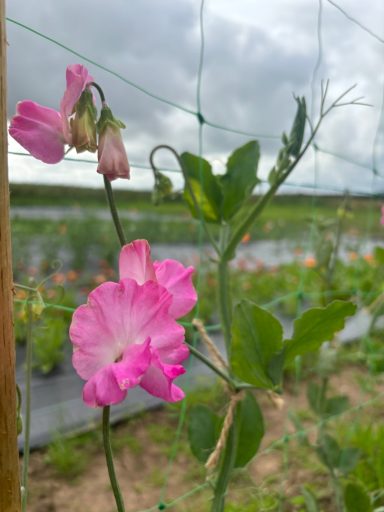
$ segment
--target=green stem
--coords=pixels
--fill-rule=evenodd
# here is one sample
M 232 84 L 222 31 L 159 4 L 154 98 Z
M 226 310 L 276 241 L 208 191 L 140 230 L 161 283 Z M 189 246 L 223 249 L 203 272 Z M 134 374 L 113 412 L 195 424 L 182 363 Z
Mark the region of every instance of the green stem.
M 108 471 L 110 481 L 111 485 L 114 495 L 116 503 L 117 508 L 117 512 L 125 512 L 124 503 L 116 476 L 113 460 L 113 456 L 112 451 L 110 440 L 110 406 L 105 406 L 103 409 L 103 423 L 102 427 L 103 435 L 103 443 Z
M 30 443 L 30 433 L 31 411 L 31 385 L 32 363 L 32 331 L 33 317 L 32 304 L 29 296 L 27 303 L 27 323 L 26 346 L 26 358 L 25 365 L 26 363 L 25 382 L 25 411 L 24 434 L 23 461 L 21 485 L 23 489 L 22 496 L 22 512 L 26 511 L 28 495 L 28 475 L 29 465 Z
M 223 331 L 226 348 L 228 359 L 230 355 L 230 342 L 231 320 L 232 314 L 231 307 L 232 309 L 229 291 L 229 286 L 228 263 L 225 259 L 222 258 L 219 263 L 218 266 L 219 303 L 220 315 Z
M 223 371 L 218 367 L 207 357 L 197 349 L 191 344 L 187 343 L 190 351 L 193 355 L 199 359 L 207 366 L 228 383 L 233 389 L 237 389 L 237 385 L 229 375 Z
M 218 477 L 216 482 L 215 489 L 214 498 L 212 503 L 211 512 L 223 512 L 224 510 L 226 494 L 232 470 L 234 465 L 236 452 L 236 410 L 233 419 L 233 423 L 228 435 L 224 455 L 222 460 Z
M 261 213 L 275 194 L 281 185 L 289 176 L 306 152 L 315 137 L 325 114 L 322 114 L 320 118 L 303 148 L 293 162 L 289 165 L 287 169 L 282 175 L 257 202 L 242 222 L 237 228 L 233 234 L 227 246 L 222 254 L 222 257 L 227 260 L 233 258 L 236 249 L 243 237 L 249 230 L 256 219 Z
M 190 182 L 188 174 L 181 159 L 179 155 L 174 148 L 166 144 L 162 144 L 157 146 L 151 151 L 149 159 L 151 167 L 155 175 L 158 170 L 154 162 L 154 156 L 156 152 L 160 149 L 164 149 L 168 150 L 173 154 L 177 161 L 180 167 L 185 183 L 185 185 L 192 199 L 195 210 L 199 213 L 199 217 L 202 225 L 210 241 L 212 246 L 218 255 L 219 253 L 219 249 L 217 244 L 204 219 L 203 213 L 200 206 Z
M 119 217 L 115 203 L 111 184 L 109 180 L 106 176 L 103 176 L 105 189 L 108 203 L 110 210 L 112 218 L 119 240 L 121 246 L 123 246 L 127 243 L 126 239 Z

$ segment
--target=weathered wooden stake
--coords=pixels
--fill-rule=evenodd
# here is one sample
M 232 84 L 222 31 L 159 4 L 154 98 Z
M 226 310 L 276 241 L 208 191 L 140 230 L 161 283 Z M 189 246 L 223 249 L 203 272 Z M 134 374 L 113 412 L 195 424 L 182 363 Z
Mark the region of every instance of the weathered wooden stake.
M 9 206 L 9 193 L 7 155 L 7 100 L 6 89 L 7 85 L 6 68 L 6 51 L 5 10 L 5 0 L 0 0 L 0 512 L 21 512 L 20 496 L 19 466 L 17 440 L 16 409 L 15 354 L 15 350 L 13 330 L 13 297 L 11 247 Z

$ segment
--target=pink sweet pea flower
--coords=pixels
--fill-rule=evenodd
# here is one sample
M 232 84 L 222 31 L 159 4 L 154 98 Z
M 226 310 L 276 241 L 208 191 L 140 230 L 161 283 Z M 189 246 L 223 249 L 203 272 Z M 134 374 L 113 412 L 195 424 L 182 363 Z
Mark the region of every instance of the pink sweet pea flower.
M 53 164 L 58 162 L 64 158 L 64 146 L 67 141 L 65 138 L 62 127 L 62 121 L 60 113 L 50 108 L 38 104 L 29 100 L 25 100 L 18 103 L 16 109 L 16 115 L 12 118 L 9 130 L 10 135 L 29 152 L 36 158 L 46 163 Z
M 177 319 L 187 314 L 195 306 L 197 299 L 197 294 L 192 282 L 193 267 L 184 267 L 181 263 L 176 260 L 170 259 L 152 262 L 150 255 L 150 248 L 147 240 L 136 240 L 122 248 L 119 259 L 119 271 L 120 279 L 131 278 L 135 280 L 140 284 L 144 283 L 150 280 L 154 281 L 166 288 L 173 298 L 169 311 L 170 315 L 174 318 Z
M 183 391 L 174 384 L 173 380 L 185 372 L 180 363 L 188 356 L 189 351 L 184 342 L 184 329 L 174 320 L 190 310 L 195 304 L 197 297 L 191 281 L 192 267 L 186 269 L 182 264 L 174 260 L 166 260 L 152 265 L 148 241 L 138 240 L 123 247 L 120 256 L 120 283 L 105 282 L 90 293 L 87 304 L 79 307 L 74 313 L 70 330 L 70 337 L 74 346 L 73 365 L 80 377 L 87 381 L 83 391 L 83 401 L 91 407 L 111 405 L 121 402 L 126 396 L 128 389 L 138 385 L 151 394 L 170 402 L 178 401 L 184 397 Z
M 111 181 L 120 178 L 130 179 L 130 169 L 120 130 L 126 127 L 122 122 L 114 118 L 110 109 L 104 104 L 98 123 L 99 138 L 98 153 L 98 159 L 99 163 L 97 172 L 106 176 Z
M 79 64 L 68 66 L 66 75 L 67 81 L 67 88 L 61 103 L 61 114 L 53 109 L 38 104 L 29 100 L 20 101 L 17 105 L 16 115 L 11 120 L 9 132 L 12 137 L 36 158 L 46 163 L 54 164 L 63 159 L 65 144 L 72 145 L 72 137 L 69 124 L 69 118 L 72 114 L 75 106 L 82 93 L 93 80 L 85 67 Z
M 186 371 L 180 364 L 188 355 L 188 349 L 184 342 L 184 329 L 167 313 L 173 297 L 164 288 L 152 281 L 140 285 L 132 279 L 123 279 L 119 283 L 105 282 L 90 293 L 87 304 L 79 307 L 74 313 L 70 330 L 70 337 L 74 346 L 73 365 L 80 377 L 87 380 L 83 392 L 83 400 L 90 407 L 112 405 L 120 402 L 126 397 L 128 389 L 139 385 L 153 395 L 170 402 L 178 401 L 184 397 L 183 391 L 172 383 L 174 379 Z

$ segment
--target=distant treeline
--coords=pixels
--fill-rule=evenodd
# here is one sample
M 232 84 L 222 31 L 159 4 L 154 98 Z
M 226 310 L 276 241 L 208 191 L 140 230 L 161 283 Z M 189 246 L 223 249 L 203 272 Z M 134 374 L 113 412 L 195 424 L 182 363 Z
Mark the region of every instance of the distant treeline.
M 74 205 L 79 206 L 106 206 L 105 193 L 103 189 L 93 189 L 77 187 L 41 185 L 23 184 L 10 184 L 11 198 L 11 205 L 18 206 L 42 206 L 55 205 L 70 206 Z M 126 208 L 144 203 L 151 204 L 151 191 L 114 190 L 114 193 L 117 204 Z M 306 194 L 280 194 L 275 197 L 273 202 L 277 205 L 307 204 L 311 196 Z M 363 207 L 369 204 L 372 206 L 372 201 L 379 204 L 383 202 L 384 198 L 377 197 L 365 197 L 353 196 L 348 199 L 348 203 L 350 207 Z M 331 196 L 322 195 L 316 197 L 316 203 L 318 206 L 339 207 L 342 202 L 342 196 L 331 195 Z M 176 195 L 169 202 L 173 204 L 179 204 L 183 201 L 181 195 Z M 257 196 L 253 198 L 256 200 Z

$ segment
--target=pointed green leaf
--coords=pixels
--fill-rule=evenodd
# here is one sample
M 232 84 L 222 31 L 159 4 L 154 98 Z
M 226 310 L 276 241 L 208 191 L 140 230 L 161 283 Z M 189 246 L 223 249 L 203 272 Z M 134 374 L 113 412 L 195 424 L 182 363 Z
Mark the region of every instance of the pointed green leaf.
M 189 153 L 183 153 L 180 157 L 183 166 L 188 177 L 189 184 L 192 189 L 194 195 L 197 203 L 201 209 L 204 219 L 208 222 L 220 222 L 221 218 L 220 210 L 222 201 L 222 193 L 218 179 L 213 175 L 210 163 L 204 159 Z M 200 213 L 196 208 L 190 191 L 187 182 L 184 189 L 184 197 L 189 207 L 192 214 L 195 218 L 200 219 Z
M 339 463 L 338 468 L 344 475 L 348 475 L 352 471 L 354 470 L 360 458 L 361 454 L 360 450 L 356 448 L 345 448 L 341 450 Z
M 309 487 L 310 486 L 303 486 L 301 490 L 302 494 L 304 498 L 306 509 L 307 512 L 319 512 L 319 509 L 316 497 L 314 493 Z
M 229 158 L 227 164 L 227 171 L 225 175 L 221 177 L 221 181 L 223 193 L 222 215 L 225 220 L 229 220 L 237 213 L 244 203 L 251 195 L 254 188 L 260 180 L 257 177 L 257 171 L 260 154 L 259 145 L 257 141 L 251 141 L 235 150 Z
M 289 137 L 289 141 L 286 147 L 287 147 L 288 153 L 294 157 L 297 157 L 300 152 L 303 140 L 306 122 L 306 105 L 305 98 L 304 97 L 300 98 L 295 98 L 297 105 L 297 109 L 296 114 L 292 128 Z
M 333 470 L 338 468 L 341 454 L 340 448 L 336 440 L 331 436 L 326 434 L 321 437 L 317 450 L 320 459 L 329 469 Z
M 234 309 L 232 329 L 232 343 L 230 361 L 234 374 L 240 379 L 257 387 L 269 389 L 274 389 L 277 383 L 272 380 L 270 373 L 270 366 L 273 359 L 282 350 L 282 336 L 283 332 L 281 324 L 272 314 L 249 301 L 243 300 Z
M 325 410 L 324 412 L 326 416 L 332 416 L 340 414 L 348 409 L 350 405 L 348 396 L 344 395 L 340 395 L 327 399 L 325 405 Z
M 309 404 L 311 408 L 316 414 L 321 415 L 322 411 L 322 402 L 323 402 L 321 394 L 321 389 L 319 385 L 313 382 L 309 382 L 308 386 L 307 387 L 307 397 Z
M 204 405 L 197 405 L 192 407 L 189 413 L 189 417 L 188 434 L 191 450 L 194 456 L 201 462 L 205 462 L 215 447 L 219 434 L 221 423 L 221 419 L 211 411 L 211 409 Z
M 264 423 L 262 413 L 255 397 L 248 391 L 243 401 L 239 403 L 237 410 L 238 416 L 237 450 L 236 454 L 235 467 L 243 467 L 255 456 L 259 448 L 262 439 L 264 435 Z
M 364 488 L 360 485 L 356 483 L 351 482 L 346 485 L 344 492 L 344 500 L 346 512 L 372 512 L 373 509 L 370 498 L 368 494 Z
M 291 362 L 297 355 L 301 355 L 319 349 L 323 342 L 331 340 L 336 332 L 340 331 L 344 326 L 346 317 L 353 315 L 356 310 L 356 306 L 350 302 L 335 300 L 324 308 L 313 308 L 307 311 L 300 317 L 295 320 L 294 325 L 294 330 L 292 338 L 285 341 L 285 347 L 286 363 Z

